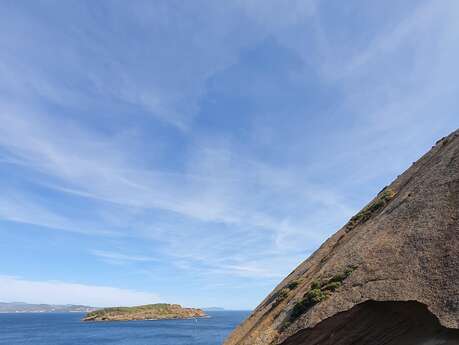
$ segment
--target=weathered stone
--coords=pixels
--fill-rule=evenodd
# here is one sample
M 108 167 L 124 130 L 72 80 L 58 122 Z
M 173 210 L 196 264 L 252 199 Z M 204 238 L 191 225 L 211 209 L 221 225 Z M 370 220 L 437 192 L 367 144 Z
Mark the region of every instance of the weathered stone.
M 393 302 L 414 301 L 425 308 L 426 315 L 432 315 L 430 326 L 446 334 L 453 334 L 459 327 L 459 129 L 437 143 L 432 149 L 387 187 L 346 225 L 331 237 L 310 257 L 281 282 L 274 290 L 230 336 L 225 345 L 312 344 L 328 344 L 333 342 L 316 342 L 309 340 L 311 332 L 322 339 L 337 331 L 335 323 L 329 321 L 340 313 L 347 313 L 348 322 L 360 322 L 359 310 L 364 314 L 367 301 Z M 301 303 L 312 288 L 321 289 L 327 294 L 324 298 L 317 290 L 309 295 L 320 295 L 317 302 L 308 304 L 301 310 L 302 314 L 291 317 L 296 304 Z M 330 289 L 324 289 L 317 283 L 343 274 L 350 267 L 354 268 L 351 274 Z M 352 342 L 337 342 L 333 344 L 370 344 L 356 337 Z M 390 341 L 382 339 L 371 344 L 402 344 L 395 339 Z M 386 327 L 375 321 L 373 327 L 376 335 Z M 407 322 L 416 322 L 415 312 L 405 314 Z M 282 299 L 276 298 L 281 291 L 288 294 Z M 380 309 L 372 309 L 374 315 Z M 400 322 L 400 333 L 404 323 Z M 439 329 L 433 327 L 437 321 Z M 421 338 L 426 342 L 431 338 Z M 294 286 L 292 290 L 285 287 Z M 452 343 L 458 344 L 456 339 Z

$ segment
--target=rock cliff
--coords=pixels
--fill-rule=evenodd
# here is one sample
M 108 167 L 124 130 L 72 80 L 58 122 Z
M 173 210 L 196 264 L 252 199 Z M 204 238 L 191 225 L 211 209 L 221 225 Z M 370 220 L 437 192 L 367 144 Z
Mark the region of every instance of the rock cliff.
M 224 345 L 263 345 L 274 344 L 293 345 L 332 344 L 336 345 L 385 344 L 389 345 L 430 344 L 459 344 L 459 129 L 448 136 L 438 141 L 433 148 L 388 186 L 336 233 L 331 237 L 309 258 L 301 264 L 277 286 L 274 290 L 228 338 Z

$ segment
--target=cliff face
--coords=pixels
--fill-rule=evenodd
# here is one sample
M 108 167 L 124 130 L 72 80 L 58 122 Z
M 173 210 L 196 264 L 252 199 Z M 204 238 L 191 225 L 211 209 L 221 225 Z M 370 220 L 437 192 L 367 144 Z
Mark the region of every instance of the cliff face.
M 287 276 L 239 327 L 227 338 L 226 345 L 311 344 L 393 344 L 459 344 L 459 130 L 441 140 L 425 155 L 376 196 L 368 205 L 328 240 L 308 259 Z

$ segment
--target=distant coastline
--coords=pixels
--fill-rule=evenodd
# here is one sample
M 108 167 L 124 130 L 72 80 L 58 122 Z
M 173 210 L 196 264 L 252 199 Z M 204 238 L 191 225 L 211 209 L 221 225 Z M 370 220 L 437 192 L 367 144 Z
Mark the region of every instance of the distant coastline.
M 0 313 L 68 313 L 78 313 L 76 312 L 86 313 L 98 310 L 99 308 L 83 305 L 77 305 L 69 304 L 65 305 L 43 304 L 32 304 L 21 302 L 0 302 Z
M 225 311 L 226 309 L 219 307 L 204 307 L 206 308 L 202 308 L 202 310 L 207 311 Z

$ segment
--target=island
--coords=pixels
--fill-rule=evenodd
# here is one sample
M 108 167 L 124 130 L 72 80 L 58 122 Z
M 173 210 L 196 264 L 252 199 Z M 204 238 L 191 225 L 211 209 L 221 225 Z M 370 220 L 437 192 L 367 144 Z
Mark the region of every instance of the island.
M 207 315 L 203 310 L 195 308 L 184 308 L 177 304 L 172 304 L 161 303 L 157 304 L 153 304 L 129 307 L 114 307 L 101 309 L 87 313 L 83 320 L 84 321 L 120 321 L 143 320 L 155 320 L 178 319 L 185 319 L 206 317 Z

